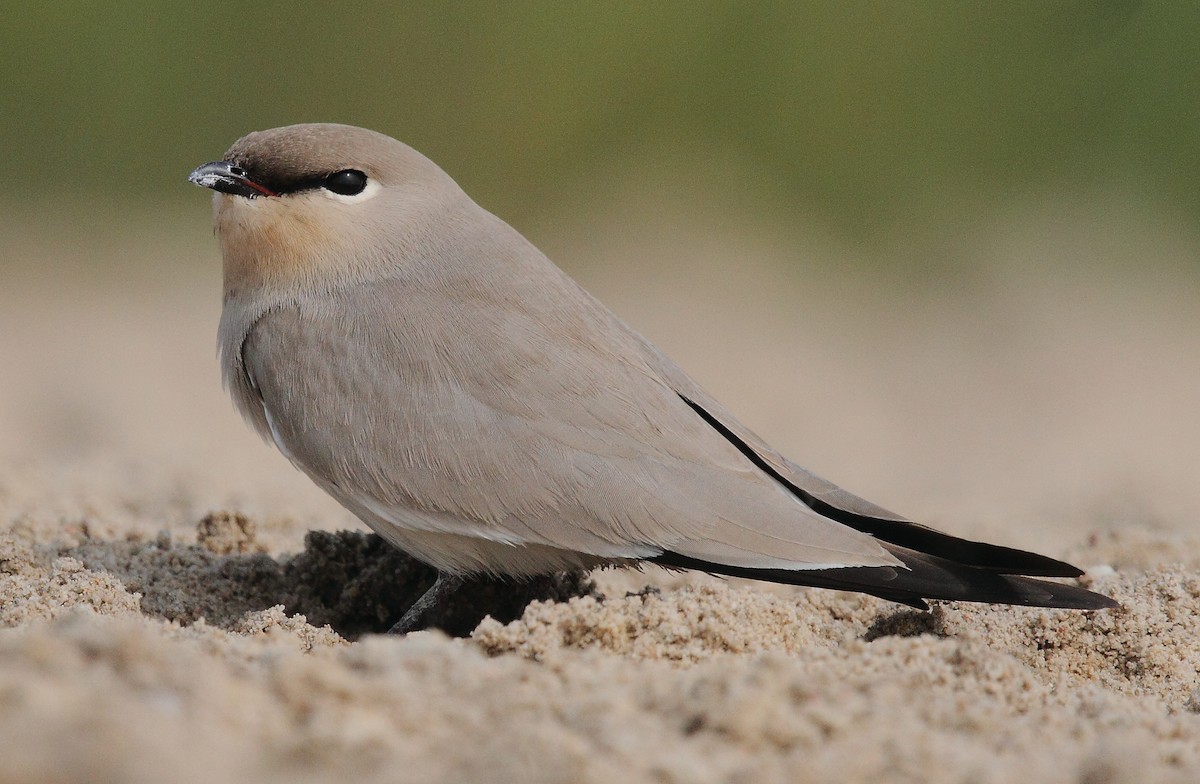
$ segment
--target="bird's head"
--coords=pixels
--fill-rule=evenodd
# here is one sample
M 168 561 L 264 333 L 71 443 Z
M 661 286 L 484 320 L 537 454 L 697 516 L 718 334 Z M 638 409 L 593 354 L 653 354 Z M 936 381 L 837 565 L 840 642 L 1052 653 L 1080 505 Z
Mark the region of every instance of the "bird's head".
M 226 297 L 254 288 L 327 287 L 341 281 L 366 279 L 395 263 L 447 206 L 464 197 L 452 180 L 429 160 L 401 142 L 374 131 L 338 124 L 303 124 L 250 133 L 233 144 L 220 160 L 197 167 L 188 178 L 192 183 L 214 190 L 214 225 L 223 253 Z

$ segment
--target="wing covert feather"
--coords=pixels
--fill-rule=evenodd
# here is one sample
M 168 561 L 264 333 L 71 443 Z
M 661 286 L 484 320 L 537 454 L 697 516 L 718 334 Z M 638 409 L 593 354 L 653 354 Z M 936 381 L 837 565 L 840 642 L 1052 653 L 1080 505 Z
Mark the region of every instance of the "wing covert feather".
M 854 565 L 895 565 L 895 559 L 872 538 L 815 513 L 758 468 L 686 406 L 645 359 L 634 334 L 581 290 L 544 292 L 540 298 L 499 285 L 428 286 L 386 281 L 332 294 L 321 308 L 285 307 L 268 312 L 253 326 L 242 351 L 284 452 L 304 471 L 353 509 L 369 509 L 382 522 L 405 526 L 431 525 L 442 531 L 513 544 L 545 545 L 610 558 L 640 558 L 663 549 L 742 567 L 788 569 Z

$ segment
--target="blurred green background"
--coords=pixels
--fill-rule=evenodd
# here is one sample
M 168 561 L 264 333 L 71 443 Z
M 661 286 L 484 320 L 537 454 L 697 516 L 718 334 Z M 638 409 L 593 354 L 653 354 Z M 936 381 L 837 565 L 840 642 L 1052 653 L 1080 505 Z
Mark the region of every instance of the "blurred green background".
M 718 2 L 706 1 L 632 4 L 539 2 L 355 3 L 325 6 L 265 2 L 8 4 L 0 35 L 0 145 L 6 151 L 4 201 L 28 205 L 195 204 L 184 175 L 247 131 L 302 121 L 337 121 L 368 126 L 403 139 L 440 163 L 481 203 L 533 235 L 547 209 L 567 199 L 586 201 L 589 189 L 633 180 L 666 183 L 664 196 L 687 193 L 785 225 L 799 212 L 841 240 L 877 247 L 900 243 L 895 262 L 917 264 L 937 243 L 928 236 L 979 214 L 1046 193 L 1102 195 L 1189 225 L 1200 210 L 1200 4 L 1125 2 Z
M 1195 414 L 1200 358 L 1200 4 L 1111 2 L 694 2 L 681 3 L 6 3 L 0 33 L 0 147 L 5 153 L 0 205 L 0 478 L 42 455 L 49 467 L 28 508 L 58 509 L 65 482 L 95 477 L 95 489 L 69 497 L 112 500 L 112 519 L 159 497 L 188 525 L 210 508 L 323 509 L 319 493 L 244 427 L 221 391 L 213 344 L 220 307 L 220 264 L 210 225 L 209 194 L 186 183 L 187 173 L 248 131 L 308 120 L 363 124 L 406 141 L 439 163 L 479 202 L 514 225 L 787 454 L 866 497 L 955 531 L 1014 544 L 1059 546 L 1102 523 L 1200 522 L 1200 419 Z

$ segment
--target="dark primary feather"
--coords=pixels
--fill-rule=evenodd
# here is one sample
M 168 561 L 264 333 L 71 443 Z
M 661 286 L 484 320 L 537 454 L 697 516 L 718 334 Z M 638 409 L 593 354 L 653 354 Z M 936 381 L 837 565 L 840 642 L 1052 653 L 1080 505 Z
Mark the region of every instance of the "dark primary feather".
M 711 573 L 795 585 L 861 592 L 924 610 L 928 609 L 925 599 L 964 601 L 1072 609 L 1095 610 L 1117 607 L 1117 603 L 1108 597 L 1077 587 L 1021 576 L 1004 574 L 955 563 L 942 558 L 887 544 L 887 549 L 906 565 L 908 569 L 889 567 L 852 567 L 822 570 L 749 569 L 706 562 L 669 552 L 652 559 L 655 563 L 670 568 L 694 569 Z
M 861 592 L 921 609 L 929 609 L 924 599 L 935 599 L 1094 610 L 1119 606 L 1111 598 L 1076 587 L 1038 580 L 1024 575 L 1051 577 L 1079 577 L 1083 572 L 1070 564 L 1030 552 L 958 538 L 908 521 L 875 518 L 834 506 L 788 480 L 736 434 L 699 405 L 681 394 L 682 400 L 758 467 L 788 488 L 814 511 L 886 542 L 885 547 L 909 569 L 886 567 L 853 567 L 819 570 L 752 569 L 707 562 L 668 551 L 652 560 L 660 565 L 797 585 Z

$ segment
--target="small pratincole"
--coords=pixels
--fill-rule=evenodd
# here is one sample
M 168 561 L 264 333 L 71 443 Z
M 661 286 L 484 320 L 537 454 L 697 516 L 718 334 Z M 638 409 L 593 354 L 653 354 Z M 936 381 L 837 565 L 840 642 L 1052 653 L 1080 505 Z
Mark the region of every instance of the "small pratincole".
M 474 203 L 440 168 L 405 144 L 373 131 L 335 124 L 304 124 L 251 133 L 189 178 L 214 193 L 214 221 L 224 260 L 224 305 L 218 337 L 224 380 L 242 414 L 298 468 L 394 546 L 437 568 L 443 577 L 396 625 L 395 632 L 416 628 L 464 575 L 481 574 L 520 577 L 612 564 L 643 562 L 776 582 L 862 592 L 923 609 L 927 598 L 1095 610 L 1117 606 L 1108 596 L 1030 577 L 1078 577 L 1081 570 L 1063 562 L 1020 550 L 970 541 L 912 523 L 811 474 L 769 447 L 650 343 L 580 287 L 510 226 Z

